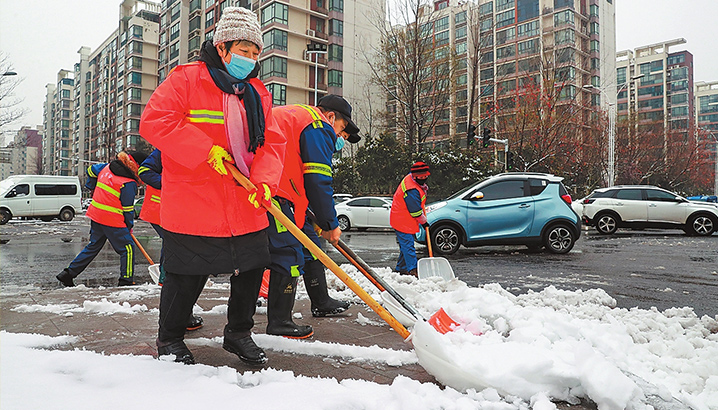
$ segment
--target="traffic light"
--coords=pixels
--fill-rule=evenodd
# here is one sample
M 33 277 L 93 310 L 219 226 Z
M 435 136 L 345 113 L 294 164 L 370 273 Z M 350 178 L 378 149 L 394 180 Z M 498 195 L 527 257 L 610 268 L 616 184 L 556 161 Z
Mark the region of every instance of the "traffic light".
M 483 131 L 482 135 L 483 143 L 483 147 L 485 148 L 489 146 L 491 135 L 491 130 L 488 128 L 484 128 Z
M 472 124 L 470 124 L 467 133 L 467 147 L 471 145 L 473 142 L 476 135 L 475 133 L 476 129 L 476 126 Z
M 514 166 L 514 153 L 510 151 L 508 151 L 507 154 L 506 162 L 507 170 L 512 170 Z

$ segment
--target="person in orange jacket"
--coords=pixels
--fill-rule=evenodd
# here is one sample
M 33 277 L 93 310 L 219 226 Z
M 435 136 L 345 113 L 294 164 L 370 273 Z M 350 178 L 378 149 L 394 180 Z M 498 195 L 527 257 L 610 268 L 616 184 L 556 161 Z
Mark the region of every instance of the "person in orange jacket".
M 390 224 L 395 230 L 400 249 L 400 253 L 395 270 L 402 274 L 418 277 L 417 270 L 417 259 L 414 244 L 414 234 L 418 232 L 421 226 L 428 227 L 425 210 L 426 196 L 428 189 L 426 182 L 430 174 L 428 165 L 421 160 L 412 165 L 409 174 L 404 177 L 395 192 L 390 213 Z
M 120 255 L 120 276 L 118 286 L 134 285 L 134 245 L 131 233 L 134 223 L 134 199 L 137 193 L 137 185 L 140 181 L 137 172 L 140 163 L 146 158 L 146 154 L 139 152 L 120 152 L 116 159 L 107 164 L 98 164 L 88 167 L 88 186 L 93 188 L 92 202 L 86 212 L 86 216 L 91 219 L 90 236 L 90 242 L 56 278 L 66 287 L 75 286 L 74 280 L 94 259 L 100 252 L 108 239 L 117 254 Z
M 282 212 L 298 225 L 317 246 L 321 246 L 318 236 L 305 216 L 307 209 L 311 207 L 316 218 L 315 223 L 322 229 L 321 236 L 329 242 L 337 243 L 341 233 L 334 208 L 332 184 L 333 180 L 332 155 L 343 147 L 345 140 L 355 143 L 359 141 L 358 128 L 351 119 L 352 106 L 341 96 L 329 94 L 320 99 L 316 107 L 300 104 L 273 108 L 273 113 L 281 130 L 288 139 L 286 157 L 281 180 L 275 201 Z M 307 338 L 313 334 L 312 326 L 298 325 L 291 320 L 298 277 L 303 276 L 307 292 L 311 300 L 312 316 L 319 317 L 339 314 L 350 308 L 347 302 L 333 299 L 328 294 L 324 266 L 283 226 L 268 213 L 269 223 L 270 251 L 272 258 L 267 303 L 267 334 L 277 335 L 293 338 Z
M 259 69 L 258 58 L 263 46 L 262 35 L 257 16 L 244 7 L 226 7 L 212 37 L 202 45 L 200 61 L 176 67 L 156 89 L 144 109 L 140 126 L 141 135 L 162 152 L 162 204 L 160 208 L 161 225 L 165 234 L 164 242 L 166 275 L 161 292 L 157 345 L 159 357 L 174 356 L 174 361 L 193 364 L 194 357 L 183 341 L 187 320 L 209 275 L 230 274 L 230 289 L 223 347 L 247 364 L 262 365 L 267 362 L 266 354 L 252 339 L 253 316 L 264 270 L 270 263 L 267 232 L 268 222 L 263 204 L 268 206 L 281 178 L 286 142 L 272 115 L 272 96 L 257 77 Z M 228 173 L 224 162 L 234 163 L 256 187 L 251 193 L 238 185 Z

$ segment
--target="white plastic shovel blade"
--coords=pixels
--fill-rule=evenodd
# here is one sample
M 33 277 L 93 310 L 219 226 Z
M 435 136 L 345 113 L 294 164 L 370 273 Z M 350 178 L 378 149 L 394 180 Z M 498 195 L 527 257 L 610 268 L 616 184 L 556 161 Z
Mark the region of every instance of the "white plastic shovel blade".
M 390 294 L 386 291 L 382 291 L 381 295 L 383 302 L 384 307 L 389 311 L 389 313 L 403 325 L 406 327 L 414 326 L 416 319 Z
M 452 268 L 447 259 L 440 257 L 430 257 L 428 258 L 423 258 L 418 260 L 418 267 L 417 265 L 419 279 L 422 279 L 435 276 L 440 277 L 447 281 L 456 278 Z
M 147 267 L 150 275 L 152 279 L 155 284 L 159 284 L 160 272 L 159 264 L 154 264 Z

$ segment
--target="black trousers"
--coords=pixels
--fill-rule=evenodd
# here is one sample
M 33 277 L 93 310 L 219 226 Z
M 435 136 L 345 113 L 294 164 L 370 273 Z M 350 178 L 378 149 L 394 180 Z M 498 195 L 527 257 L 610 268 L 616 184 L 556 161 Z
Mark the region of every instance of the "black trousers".
M 187 318 L 191 315 L 193 307 L 200 295 L 208 278 L 208 275 L 183 275 L 167 272 L 161 292 L 160 303 L 158 342 L 164 344 L 171 343 L 184 339 L 184 334 L 186 330 Z M 264 268 L 260 268 L 243 272 L 230 278 L 230 292 L 227 316 L 228 322 L 225 328 L 239 336 L 249 336 L 254 323 L 253 317 L 256 310 L 256 305 Z

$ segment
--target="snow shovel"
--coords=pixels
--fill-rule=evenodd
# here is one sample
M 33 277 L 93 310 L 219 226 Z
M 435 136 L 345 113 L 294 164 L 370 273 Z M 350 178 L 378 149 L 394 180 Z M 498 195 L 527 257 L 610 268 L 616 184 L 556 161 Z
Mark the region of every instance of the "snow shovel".
M 382 297 L 390 312 L 399 322 L 406 326 L 413 326 L 417 320 L 422 321 L 427 321 L 421 314 L 387 283 L 364 261 L 357 255 L 340 239 L 338 244 L 333 246 L 382 292 Z M 428 322 L 434 329 L 443 334 L 451 330 L 452 326 L 459 326 L 442 308 L 431 316 Z M 314 215 L 309 209 L 307 213 L 313 223 L 316 219 Z M 321 229 L 314 223 L 315 231 Z
M 154 283 L 158 285 L 159 281 L 160 273 L 159 264 L 155 264 L 149 255 L 142 246 L 136 237 L 131 232 L 131 235 L 135 243 L 147 260 L 151 266 L 148 267 L 149 273 Z
M 315 256 L 358 296 L 405 340 L 410 336 L 408 330 L 374 299 L 355 282 L 325 253 L 310 239 L 275 205 L 271 204 L 270 206 L 264 205 L 269 212 L 282 224 Z M 232 164 L 225 162 L 225 166 L 239 184 L 249 191 L 255 188 L 254 184 L 246 177 Z
M 450 280 L 456 278 L 452 268 L 447 259 L 440 257 L 433 257 L 430 233 L 428 226 L 426 229 L 426 241 L 428 249 L 429 257 L 418 260 L 418 267 L 417 265 L 419 279 L 422 279 L 435 276 L 441 277 L 445 280 Z

